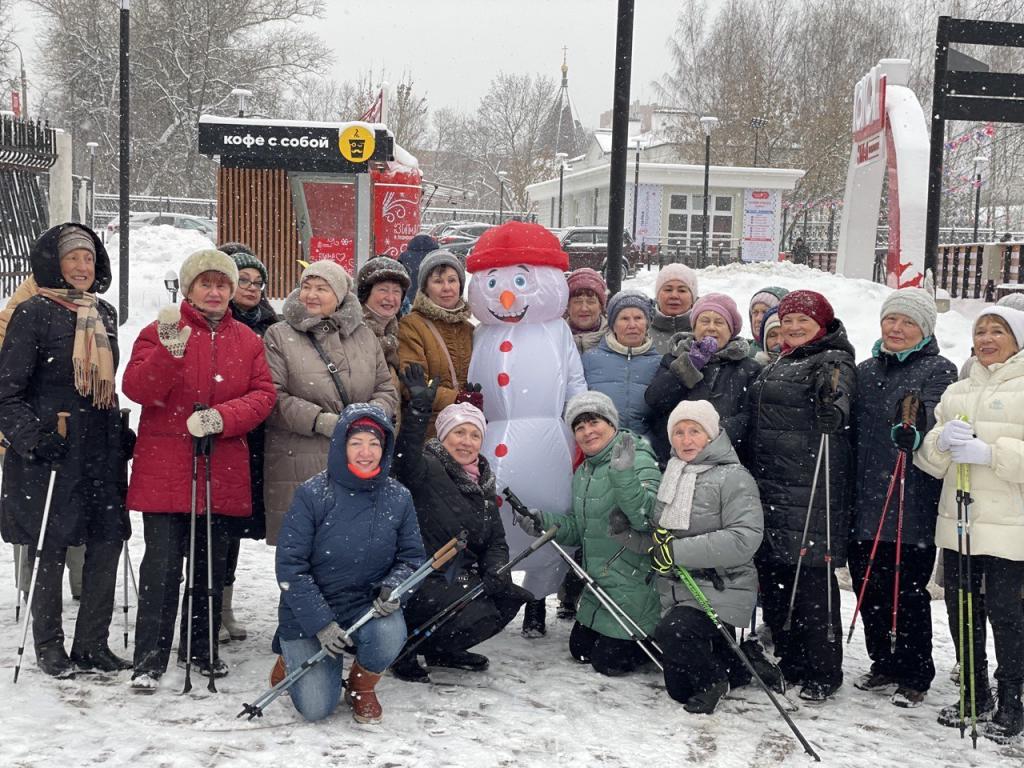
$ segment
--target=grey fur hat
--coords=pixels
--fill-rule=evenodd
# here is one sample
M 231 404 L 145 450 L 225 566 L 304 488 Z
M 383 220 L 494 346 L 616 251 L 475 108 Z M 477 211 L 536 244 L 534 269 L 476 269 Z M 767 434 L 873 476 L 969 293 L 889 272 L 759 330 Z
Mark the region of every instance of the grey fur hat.
M 179 270 L 179 288 L 183 297 L 187 297 L 194 281 L 200 274 L 210 271 L 221 273 L 227 277 L 232 285 L 232 290 L 238 286 L 238 269 L 232 257 L 221 251 L 212 248 L 208 248 L 194 252 L 186 258 Z
M 425 293 L 426 282 L 431 272 L 439 266 L 450 266 L 458 273 L 460 284 L 460 291 L 464 291 L 466 279 L 464 266 L 458 256 L 445 249 L 439 249 L 429 253 L 421 262 L 418 273 L 418 290 Z
M 564 420 L 571 430 L 575 421 L 581 416 L 587 414 L 593 414 L 605 420 L 618 430 L 619 426 L 619 415 L 613 402 L 606 394 L 596 391 L 586 391 L 578 394 L 569 400 L 566 406 Z
M 388 281 L 398 283 L 404 293 L 410 287 L 410 278 L 407 270 L 401 263 L 389 257 L 381 255 L 367 261 L 359 271 L 356 280 L 358 298 L 361 304 L 365 304 L 375 284 Z

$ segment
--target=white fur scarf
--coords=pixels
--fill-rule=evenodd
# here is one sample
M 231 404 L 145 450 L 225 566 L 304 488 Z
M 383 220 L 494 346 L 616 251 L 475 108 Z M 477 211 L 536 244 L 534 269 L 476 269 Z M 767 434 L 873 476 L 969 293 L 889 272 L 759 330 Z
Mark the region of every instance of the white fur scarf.
M 693 498 L 698 475 L 712 468 L 711 464 L 690 464 L 673 456 L 668 462 L 657 494 L 658 510 L 656 517 L 659 526 L 669 530 L 689 530 Z

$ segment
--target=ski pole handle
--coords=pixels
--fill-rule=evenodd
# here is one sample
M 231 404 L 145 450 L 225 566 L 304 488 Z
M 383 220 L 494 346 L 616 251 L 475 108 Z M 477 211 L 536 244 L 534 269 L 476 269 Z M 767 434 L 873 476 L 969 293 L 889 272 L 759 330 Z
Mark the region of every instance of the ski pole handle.
M 919 411 L 922 402 L 916 392 L 911 392 L 904 396 L 902 403 L 902 422 L 903 426 L 913 426 L 916 424 Z
M 67 438 L 67 421 L 70 416 L 70 412 L 61 411 L 56 414 L 57 418 L 57 433 L 63 438 Z
M 508 486 L 502 490 L 502 493 L 511 506 L 514 512 L 522 517 L 528 517 L 536 523 L 538 529 L 543 530 L 543 521 L 540 516 L 531 511 Z

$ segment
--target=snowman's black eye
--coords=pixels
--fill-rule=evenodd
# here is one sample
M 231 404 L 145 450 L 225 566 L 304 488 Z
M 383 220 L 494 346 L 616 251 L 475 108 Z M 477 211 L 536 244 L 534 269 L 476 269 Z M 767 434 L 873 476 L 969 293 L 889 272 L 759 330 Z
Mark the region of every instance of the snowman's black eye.
M 516 275 L 513 281 L 514 285 L 518 288 L 525 288 L 527 283 L 525 276 L 521 275 Z
M 496 278 L 492 277 L 488 279 L 487 284 L 488 289 L 491 289 L 495 288 L 496 284 L 497 283 Z

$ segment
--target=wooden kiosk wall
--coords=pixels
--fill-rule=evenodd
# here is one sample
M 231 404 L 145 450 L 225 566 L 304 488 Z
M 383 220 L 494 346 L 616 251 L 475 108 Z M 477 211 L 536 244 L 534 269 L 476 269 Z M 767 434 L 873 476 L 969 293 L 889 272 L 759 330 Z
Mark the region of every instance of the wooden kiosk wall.
M 279 169 L 243 168 L 219 166 L 217 176 L 218 242 L 236 241 L 249 245 L 267 267 L 269 279 L 266 296 L 275 299 L 285 298 L 297 284 L 302 269 L 298 261 L 303 257 L 286 170 Z

